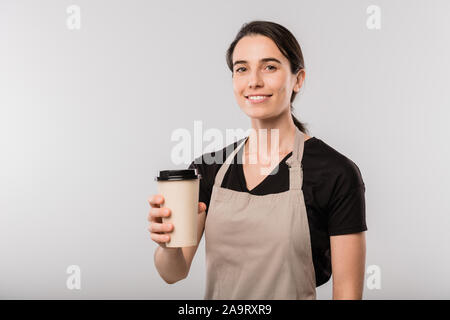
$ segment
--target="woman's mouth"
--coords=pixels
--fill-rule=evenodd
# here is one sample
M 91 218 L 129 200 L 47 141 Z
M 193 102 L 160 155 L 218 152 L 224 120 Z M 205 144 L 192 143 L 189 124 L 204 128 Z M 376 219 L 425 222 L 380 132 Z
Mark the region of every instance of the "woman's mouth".
M 261 103 L 266 101 L 273 95 L 249 95 L 244 97 L 252 104 Z

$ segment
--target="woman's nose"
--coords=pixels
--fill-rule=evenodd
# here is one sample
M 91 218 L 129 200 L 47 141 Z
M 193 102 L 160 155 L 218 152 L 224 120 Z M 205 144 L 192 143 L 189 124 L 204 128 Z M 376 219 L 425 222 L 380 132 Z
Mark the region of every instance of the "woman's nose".
M 262 87 L 264 84 L 261 76 L 259 72 L 258 71 L 254 71 L 250 73 L 250 74 L 248 82 L 248 86 L 249 88 Z

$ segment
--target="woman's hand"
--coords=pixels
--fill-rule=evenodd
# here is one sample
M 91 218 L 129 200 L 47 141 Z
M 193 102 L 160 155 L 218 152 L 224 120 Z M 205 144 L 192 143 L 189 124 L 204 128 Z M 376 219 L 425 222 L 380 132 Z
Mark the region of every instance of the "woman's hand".
M 169 217 L 171 214 L 171 210 L 168 208 L 161 208 L 161 204 L 164 203 L 164 198 L 162 194 L 156 194 L 151 196 L 151 197 L 148 201 L 151 207 L 147 218 L 150 223 L 148 229 L 150 233 L 151 239 L 163 248 L 167 248 L 166 244 L 170 239 L 170 233 L 174 231 L 174 226 L 169 223 L 163 223 L 162 218 L 165 217 Z M 206 210 L 206 204 L 202 202 L 198 202 L 198 213 L 202 212 Z

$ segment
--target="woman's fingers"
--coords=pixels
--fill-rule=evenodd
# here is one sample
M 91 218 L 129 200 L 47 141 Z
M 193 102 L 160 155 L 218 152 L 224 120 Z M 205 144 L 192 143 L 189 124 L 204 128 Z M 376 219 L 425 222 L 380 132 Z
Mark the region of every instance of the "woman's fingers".
M 151 233 L 151 239 L 156 242 L 161 246 L 161 244 L 164 248 L 166 241 L 167 243 L 170 239 L 170 235 L 164 234 Z
M 151 207 L 158 207 L 164 202 L 164 198 L 163 196 L 159 194 L 154 194 L 148 201 Z
M 207 207 L 205 203 L 203 202 L 199 202 L 198 205 L 198 213 L 205 212 Z
M 171 210 L 168 208 L 158 208 L 152 207 L 149 212 L 148 217 L 148 221 L 153 222 L 151 221 L 161 222 L 163 217 L 169 217 L 171 213 Z
M 147 229 L 152 233 L 156 233 L 171 232 L 173 231 L 173 224 L 167 223 L 159 223 L 153 222 L 149 225 L 151 226 Z
M 174 225 L 170 223 L 163 223 L 162 218 L 165 217 L 169 217 L 171 214 L 171 210 L 160 206 L 164 203 L 164 198 L 161 194 L 156 194 L 147 199 L 151 207 L 148 215 L 147 220 L 151 223 L 147 230 L 150 232 L 151 238 L 154 241 L 159 245 L 164 248 L 166 247 L 166 242 L 170 241 L 170 234 L 174 229 Z M 198 213 L 205 212 L 207 207 L 204 202 L 198 202 Z

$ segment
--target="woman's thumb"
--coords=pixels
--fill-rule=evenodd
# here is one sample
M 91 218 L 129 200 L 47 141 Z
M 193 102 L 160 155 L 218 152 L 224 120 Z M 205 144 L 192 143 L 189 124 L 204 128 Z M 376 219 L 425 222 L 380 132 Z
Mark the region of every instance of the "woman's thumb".
M 199 202 L 199 212 L 202 212 L 206 211 L 207 206 L 206 205 L 204 202 Z

